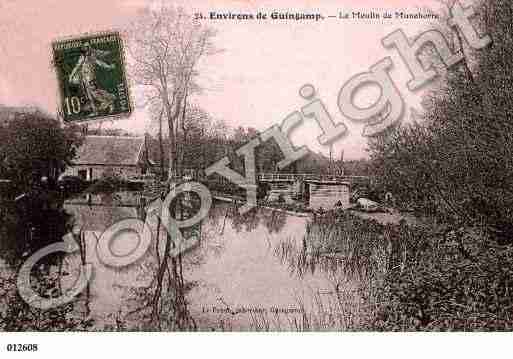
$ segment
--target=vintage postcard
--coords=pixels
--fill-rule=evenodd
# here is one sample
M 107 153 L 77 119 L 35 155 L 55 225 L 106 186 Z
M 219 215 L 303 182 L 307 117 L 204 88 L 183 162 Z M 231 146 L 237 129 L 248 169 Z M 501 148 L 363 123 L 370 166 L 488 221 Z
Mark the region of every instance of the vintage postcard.
M 441 350 L 429 357 L 460 355 L 459 349 L 481 354 L 479 341 L 462 344 L 426 344 L 419 335 L 409 342 L 405 332 L 510 332 L 513 328 L 513 81 L 513 3 L 508 0 L 380 0 L 312 1 L 303 0 L 91 1 L 78 3 L 41 0 L 37 3 L 6 1 L 0 4 L 0 329 L 13 337 L 0 341 L 0 353 L 57 351 L 67 353 L 84 342 L 58 343 L 21 335 L 26 332 L 94 332 L 108 345 L 85 345 L 84 354 L 103 357 L 122 349 L 128 357 L 190 341 L 184 355 L 195 349 L 227 348 L 249 350 L 245 338 L 222 345 L 209 335 L 198 337 L 191 332 L 292 332 L 298 343 L 255 346 L 263 350 L 299 350 L 298 355 L 320 356 L 324 348 L 339 348 L 338 344 L 318 344 L 300 332 L 329 332 L 344 343 L 344 354 L 350 356 L 391 346 L 392 352 L 409 347 L 410 358 L 422 348 Z M 161 338 L 157 345 L 148 345 L 151 338 Z M 400 332 L 402 336 L 368 334 Z M 359 332 L 344 342 L 346 332 Z M 355 352 L 346 352 L 350 345 L 359 345 Z

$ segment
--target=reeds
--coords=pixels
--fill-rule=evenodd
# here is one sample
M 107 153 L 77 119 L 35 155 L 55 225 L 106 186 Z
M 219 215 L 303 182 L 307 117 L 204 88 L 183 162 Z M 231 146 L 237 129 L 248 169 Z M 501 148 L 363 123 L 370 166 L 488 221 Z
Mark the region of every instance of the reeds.
M 286 330 L 358 330 L 369 329 L 381 301 L 379 288 L 383 285 L 391 255 L 390 237 L 383 226 L 372 220 L 365 220 L 342 211 L 330 213 L 325 216 L 314 218 L 307 226 L 306 234 L 300 242 L 292 238 L 283 239 L 274 249 L 274 253 L 289 269 L 292 274 L 302 277 L 308 274 L 313 275 L 319 270 L 329 277 L 333 287 L 327 292 L 312 293 L 311 308 L 305 308 L 302 316 L 296 316 Z M 254 321 L 256 330 L 265 330 L 264 319 Z

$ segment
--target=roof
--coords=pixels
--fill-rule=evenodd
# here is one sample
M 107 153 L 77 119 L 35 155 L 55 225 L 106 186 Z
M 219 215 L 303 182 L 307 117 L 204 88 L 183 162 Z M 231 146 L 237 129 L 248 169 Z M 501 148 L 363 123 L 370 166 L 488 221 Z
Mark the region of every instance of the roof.
M 75 165 L 93 164 L 100 165 L 135 165 L 139 162 L 140 155 L 144 145 L 144 137 L 101 136 L 91 135 L 85 137 L 83 144 L 77 149 L 77 155 L 73 161 Z

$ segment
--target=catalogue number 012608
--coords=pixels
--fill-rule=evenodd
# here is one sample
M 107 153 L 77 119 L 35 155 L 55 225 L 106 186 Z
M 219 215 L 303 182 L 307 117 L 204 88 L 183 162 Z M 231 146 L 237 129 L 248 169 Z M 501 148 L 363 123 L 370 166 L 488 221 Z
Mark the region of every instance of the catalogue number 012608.
M 7 344 L 6 348 L 8 352 L 34 352 L 38 351 L 38 344 Z

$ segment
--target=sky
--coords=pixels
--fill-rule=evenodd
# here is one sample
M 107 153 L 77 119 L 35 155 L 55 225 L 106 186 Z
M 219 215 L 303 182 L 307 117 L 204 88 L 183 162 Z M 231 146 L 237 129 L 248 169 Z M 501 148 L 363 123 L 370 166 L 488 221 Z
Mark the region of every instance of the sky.
M 421 93 L 411 93 L 406 86 L 409 76 L 407 69 L 397 53 L 381 46 L 381 39 L 399 27 L 409 36 L 414 36 L 432 27 L 428 20 L 352 20 L 327 19 L 319 22 L 303 21 L 251 21 L 205 20 L 204 24 L 217 30 L 215 44 L 222 52 L 203 59 L 199 65 L 200 75 L 199 82 L 205 90 L 191 100 L 216 118 L 224 120 L 230 127 L 245 126 L 264 130 L 275 124 L 279 124 L 290 114 L 308 103 L 298 95 L 301 86 L 308 83 L 314 86 L 319 99 L 323 102 L 335 122 L 344 122 L 350 133 L 333 144 L 333 154 L 340 154 L 343 150 L 346 160 L 366 157 L 366 138 L 362 136 L 363 125 L 344 119 L 337 106 L 337 98 L 341 88 L 352 76 L 365 71 L 386 56 L 390 56 L 395 64 L 391 74 L 407 105 L 420 110 Z M 85 33 L 124 29 L 133 18 L 138 8 L 152 4 L 143 0 L 108 0 L 70 1 L 40 0 L 36 2 L 25 0 L 1 0 L 0 5 L 0 103 L 7 105 L 36 105 L 54 114 L 59 104 L 56 75 L 51 63 L 51 41 L 65 37 L 79 36 Z M 286 11 L 293 12 L 319 12 L 325 15 L 335 15 L 340 11 L 357 11 L 408 10 L 412 13 L 422 7 L 437 8 L 439 3 L 434 0 L 322 0 L 318 1 L 294 0 L 257 1 L 253 0 L 195 0 L 191 1 L 163 1 L 167 4 L 184 6 L 190 13 L 229 12 Z M 148 114 L 142 103 L 138 88 L 131 90 L 135 110 L 129 118 L 105 123 L 104 127 L 119 127 L 137 133 L 143 133 L 151 128 Z M 313 120 L 306 120 L 292 135 L 291 140 L 296 145 L 307 145 L 310 149 L 328 154 L 329 148 L 318 143 L 317 138 L 322 132 Z M 356 95 L 355 103 L 362 107 L 372 105 L 380 94 L 378 87 L 370 87 Z

